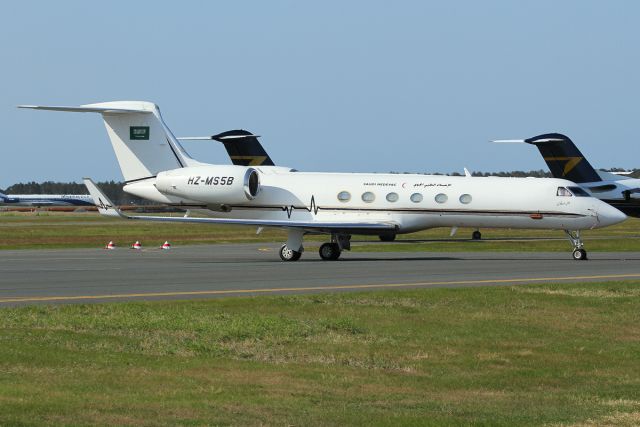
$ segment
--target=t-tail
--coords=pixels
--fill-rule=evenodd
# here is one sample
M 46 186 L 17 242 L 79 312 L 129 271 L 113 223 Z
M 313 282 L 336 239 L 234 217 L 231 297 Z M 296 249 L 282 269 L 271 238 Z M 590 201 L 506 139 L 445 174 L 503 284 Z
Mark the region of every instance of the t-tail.
M 567 179 L 576 183 L 597 182 L 602 180 L 600 176 L 578 149 L 568 136 L 557 133 L 541 134 L 523 141 L 537 147 L 551 172 L 553 177 Z
M 241 166 L 276 166 L 272 160 L 258 140 L 259 136 L 243 129 L 227 131 L 216 135 L 200 137 L 180 137 L 179 140 L 215 140 L 223 144 L 233 164 Z
M 24 105 L 19 108 L 26 108 L 70 112 L 92 112 L 101 114 L 125 181 L 129 183 L 155 177 L 158 172 L 201 164 L 190 157 L 163 121 L 159 108 L 154 103 L 139 101 L 117 101 L 83 105 L 77 107 Z

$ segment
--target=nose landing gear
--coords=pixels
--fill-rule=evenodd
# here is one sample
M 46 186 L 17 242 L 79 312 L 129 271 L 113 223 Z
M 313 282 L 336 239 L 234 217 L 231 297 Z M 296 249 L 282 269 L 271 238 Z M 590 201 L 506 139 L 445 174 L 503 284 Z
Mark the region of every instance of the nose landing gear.
M 574 248 L 573 253 L 572 251 L 572 256 L 574 260 L 587 260 L 587 251 L 583 247 L 584 245 L 580 236 L 580 231 L 572 232 L 568 230 L 564 230 L 567 235 Z
M 292 250 L 285 244 L 280 248 L 279 252 L 280 258 L 284 261 L 296 261 L 300 259 L 302 255 L 302 252 Z

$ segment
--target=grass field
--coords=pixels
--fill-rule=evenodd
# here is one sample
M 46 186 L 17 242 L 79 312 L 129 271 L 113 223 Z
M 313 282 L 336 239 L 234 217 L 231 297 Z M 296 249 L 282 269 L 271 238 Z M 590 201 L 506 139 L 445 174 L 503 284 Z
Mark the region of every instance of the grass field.
M 121 246 L 128 246 L 138 239 L 146 246 L 160 246 L 166 239 L 175 245 L 208 243 L 259 242 L 286 242 L 286 233 L 280 230 L 266 229 L 258 236 L 255 228 L 236 226 L 217 226 L 202 224 L 161 224 L 105 218 L 95 213 L 0 213 L 0 249 L 54 248 L 67 247 L 103 247 L 110 240 Z M 483 241 L 470 241 L 471 230 L 461 228 L 453 240 L 449 235 L 450 229 L 440 228 L 401 236 L 393 243 L 354 245 L 354 251 L 569 251 L 571 247 L 561 231 L 483 229 Z M 621 224 L 603 229 L 584 231 L 583 235 L 588 251 L 640 251 L 640 219 L 630 219 Z M 308 246 L 317 246 L 327 238 L 322 236 L 310 236 L 305 240 Z M 377 242 L 377 238 L 356 236 L 354 240 L 362 241 L 373 240 Z M 494 239 L 508 239 L 503 241 Z
M 387 292 L 223 299 L 183 302 L 143 302 L 94 305 L 34 306 L 0 309 L 0 425 L 400 425 L 540 425 L 559 426 L 640 425 L 640 282 L 451 289 L 431 289 Z

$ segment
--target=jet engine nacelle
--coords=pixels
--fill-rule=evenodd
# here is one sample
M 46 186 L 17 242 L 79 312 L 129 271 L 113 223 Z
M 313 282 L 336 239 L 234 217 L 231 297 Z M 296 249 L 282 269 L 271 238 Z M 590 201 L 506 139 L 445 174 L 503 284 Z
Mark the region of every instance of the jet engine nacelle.
M 226 205 L 244 203 L 255 198 L 260 190 L 260 181 L 259 172 L 255 169 L 250 167 L 226 165 L 218 166 L 202 166 L 190 167 L 166 171 L 158 173 L 156 179 L 156 188 L 163 194 L 180 197 L 213 205 L 226 206 Z

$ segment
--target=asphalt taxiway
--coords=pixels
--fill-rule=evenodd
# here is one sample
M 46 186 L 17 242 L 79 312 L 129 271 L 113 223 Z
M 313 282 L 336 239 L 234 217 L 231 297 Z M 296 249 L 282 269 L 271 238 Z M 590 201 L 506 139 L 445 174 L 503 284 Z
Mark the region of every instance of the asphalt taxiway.
M 589 261 L 573 261 L 569 252 L 540 253 L 532 252 L 510 253 L 483 252 L 463 253 L 406 252 L 402 253 L 344 253 L 340 261 L 321 261 L 316 250 L 308 250 L 300 261 L 292 263 L 280 262 L 277 244 L 212 245 L 176 247 L 170 250 L 150 249 L 135 250 L 120 248 L 114 250 L 92 249 L 0 251 L 0 305 L 47 303 L 94 302 L 151 299 L 184 299 L 222 296 L 404 288 L 509 285 L 550 282 L 640 280 L 640 253 L 589 253 Z

